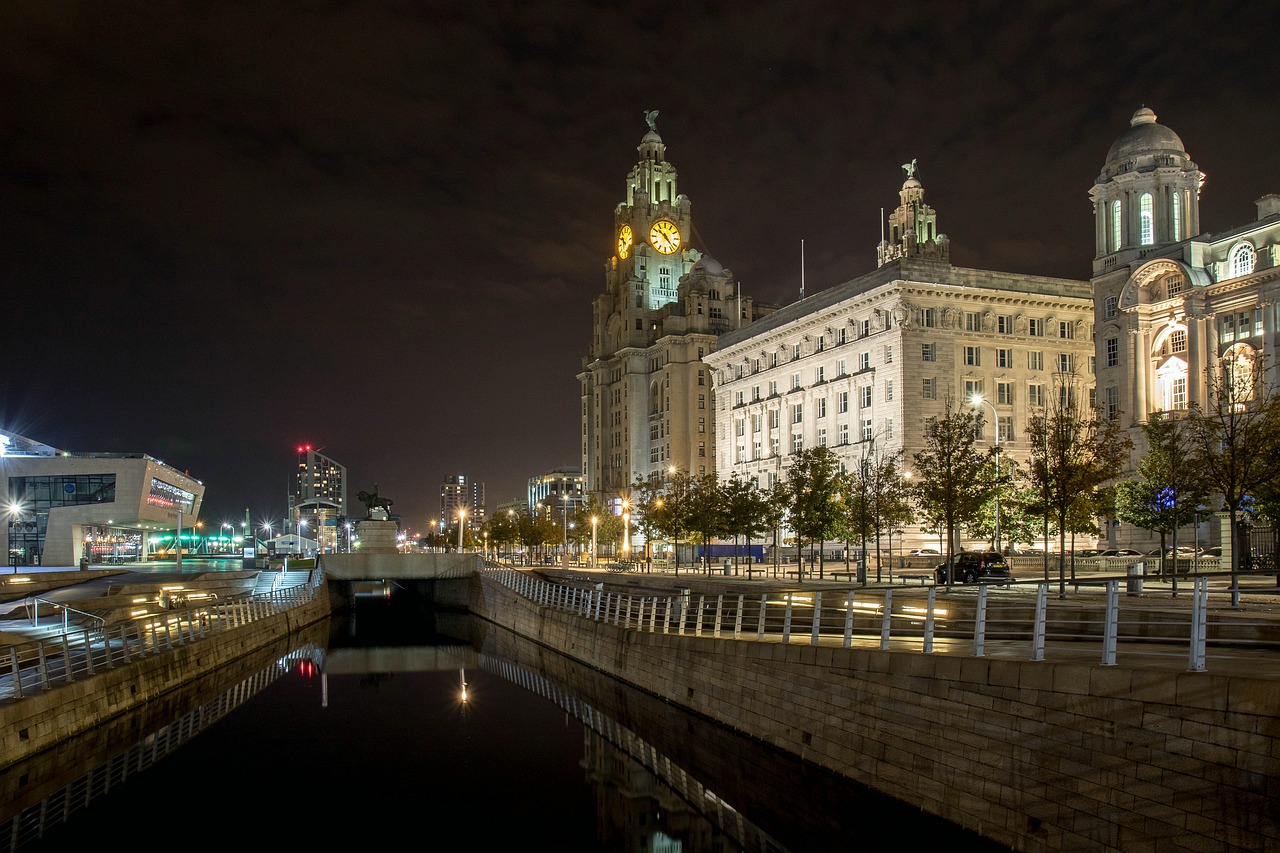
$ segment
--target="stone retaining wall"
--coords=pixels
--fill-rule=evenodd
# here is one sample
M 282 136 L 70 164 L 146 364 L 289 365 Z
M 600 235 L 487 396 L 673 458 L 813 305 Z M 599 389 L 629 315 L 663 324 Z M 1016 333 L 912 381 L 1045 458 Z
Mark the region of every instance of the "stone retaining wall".
M 643 690 L 1019 850 L 1263 850 L 1280 848 L 1280 679 L 1147 670 L 793 644 L 785 645 L 630 631 L 537 606 L 489 578 L 477 577 L 471 585 L 470 611 Z

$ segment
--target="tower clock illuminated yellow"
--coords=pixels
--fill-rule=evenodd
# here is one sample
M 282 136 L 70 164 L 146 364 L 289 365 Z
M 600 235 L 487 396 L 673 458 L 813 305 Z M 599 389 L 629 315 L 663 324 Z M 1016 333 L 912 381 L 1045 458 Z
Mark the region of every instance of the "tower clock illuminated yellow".
M 629 225 L 623 225 L 619 232 L 617 247 L 617 253 L 620 259 L 626 259 L 629 255 L 634 241 L 632 229 Z
M 681 236 L 678 228 L 674 222 L 666 219 L 660 219 L 652 225 L 649 237 L 651 245 L 659 252 L 665 254 L 671 254 L 677 251 L 681 244 Z

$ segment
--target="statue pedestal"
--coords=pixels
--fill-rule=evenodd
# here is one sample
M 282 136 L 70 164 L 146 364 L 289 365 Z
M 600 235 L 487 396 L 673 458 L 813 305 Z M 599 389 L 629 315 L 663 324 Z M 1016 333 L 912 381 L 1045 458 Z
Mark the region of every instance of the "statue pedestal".
M 364 553 L 398 553 L 397 538 L 399 530 L 397 522 L 365 519 L 357 522 L 356 527 L 359 540 L 359 552 Z

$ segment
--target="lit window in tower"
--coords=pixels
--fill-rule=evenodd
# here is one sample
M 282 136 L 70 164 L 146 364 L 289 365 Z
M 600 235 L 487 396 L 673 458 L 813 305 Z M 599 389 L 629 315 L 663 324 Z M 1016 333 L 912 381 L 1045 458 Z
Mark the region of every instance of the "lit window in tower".
M 1171 202 L 1172 202 L 1171 218 L 1172 222 L 1172 238 L 1175 242 L 1180 240 L 1181 228 L 1181 197 L 1179 193 L 1175 192 L 1172 196 Z
M 1142 245 L 1152 245 L 1154 241 L 1153 204 L 1151 193 L 1144 193 L 1139 200 L 1140 232 L 1140 241 Z
M 1111 210 L 1111 251 L 1118 251 L 1121 245 L 1122 233 L 1122 208 L 1120 200 L 1116 200 L 1112 203 Z

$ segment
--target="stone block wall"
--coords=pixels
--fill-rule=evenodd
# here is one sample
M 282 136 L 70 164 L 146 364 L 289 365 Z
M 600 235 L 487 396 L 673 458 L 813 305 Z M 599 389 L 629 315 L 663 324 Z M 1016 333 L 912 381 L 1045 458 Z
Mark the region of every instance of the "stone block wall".
M 477 577 L 472 584 L 472 612 L 654 695 L 1019 850 L 1263 850 L 1280 848 L 1280 678 L 1164 671 L 808 645 L 803 638 L 788 645 L 639 632 L 536 606 L 492 580 Z

